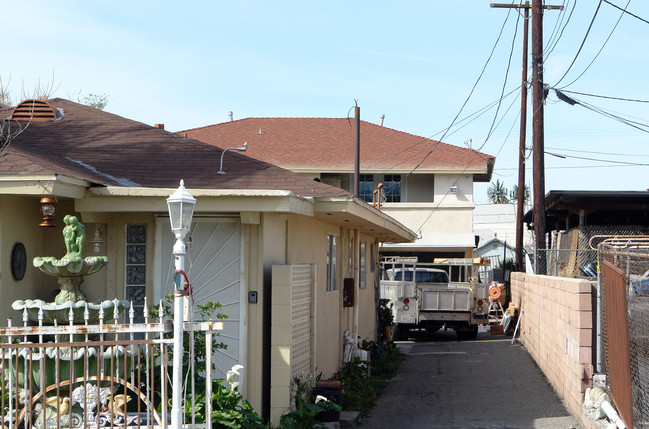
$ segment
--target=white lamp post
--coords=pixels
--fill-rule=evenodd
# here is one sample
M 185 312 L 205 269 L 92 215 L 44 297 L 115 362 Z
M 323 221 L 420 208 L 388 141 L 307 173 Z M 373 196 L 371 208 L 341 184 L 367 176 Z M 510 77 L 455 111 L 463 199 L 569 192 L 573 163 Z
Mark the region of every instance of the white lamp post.
M 171 427 L 175 429 L 181 428 L 183 423 L 182 390 L 182 363 L 184 351 L 183 346 L 183 305 L 184 279 L 177 275 L 176 288 L 174 296 L 173 365 L 172 384 L 173 392 L 172 396 Z M 176 273 L 184 273 L 186 249 L 184 240 L 186 235 L 190 230 L 193 213 L 196 201 L 184 187 L 184 181 L 181 179 L 179 188 L 167 199 L 167 203 L 172 231 L 175 235 L 176 240 L 173 249 Z

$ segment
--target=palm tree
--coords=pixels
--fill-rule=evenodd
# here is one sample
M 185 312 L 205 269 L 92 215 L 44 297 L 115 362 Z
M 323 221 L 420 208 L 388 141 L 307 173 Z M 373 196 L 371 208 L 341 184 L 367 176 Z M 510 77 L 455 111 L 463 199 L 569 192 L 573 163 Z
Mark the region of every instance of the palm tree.
M 516 185 L 515 184 L 510 192 L 510 199 L 512 202 L 517 201 L 518 197 L 518 186 Z M 523 205 L 527 205 L 530 196 L 529 187 L 526 185 L 524 185 L 523 198 Z
M 489 202 L 495 204 L 505 204 L 509 202 L 509 200 L 507 197 L 507 189 L 502 182 L 497 179 L 495 183 L 492 182 L 490 187 L 488 188 L 487 193 Z

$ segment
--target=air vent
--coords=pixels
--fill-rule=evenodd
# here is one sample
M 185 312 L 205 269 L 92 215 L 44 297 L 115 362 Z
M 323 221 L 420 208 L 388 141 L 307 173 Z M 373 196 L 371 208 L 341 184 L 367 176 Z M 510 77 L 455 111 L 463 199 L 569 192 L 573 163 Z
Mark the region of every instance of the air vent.
M 11 116 L 12 120 L 23 122 L 50 122 L 55 120 L 57 116 L 54 108 L 48 103 L 42 100 L 25 100 L 16 106 L 13 111 Z

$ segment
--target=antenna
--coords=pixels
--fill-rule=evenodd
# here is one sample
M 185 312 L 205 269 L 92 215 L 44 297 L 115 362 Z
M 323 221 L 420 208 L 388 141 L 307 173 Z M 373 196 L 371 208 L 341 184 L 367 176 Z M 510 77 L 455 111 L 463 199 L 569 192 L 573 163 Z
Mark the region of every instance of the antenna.
M 220 163 L 220 169 L 217 174 L 227 174 L 223 170 L 223 158 L 226 152 L 230 150 L 245 151 L 246 151 L 248 146 L 248 142 L 245 142 L 243 146 L 241 147 L 234 147 L 226 148 L 222 153 Z

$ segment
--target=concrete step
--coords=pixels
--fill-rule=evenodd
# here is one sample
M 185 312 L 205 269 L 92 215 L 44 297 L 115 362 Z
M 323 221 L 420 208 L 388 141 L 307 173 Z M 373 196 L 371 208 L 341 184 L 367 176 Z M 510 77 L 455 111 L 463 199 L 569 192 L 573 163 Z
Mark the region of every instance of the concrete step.
M 341 429 L 348 428 L 356 428 L 359 423 L 360 423 L 361 419 L 360 412 L 358 411 L 341 411 L 339 420 Z

